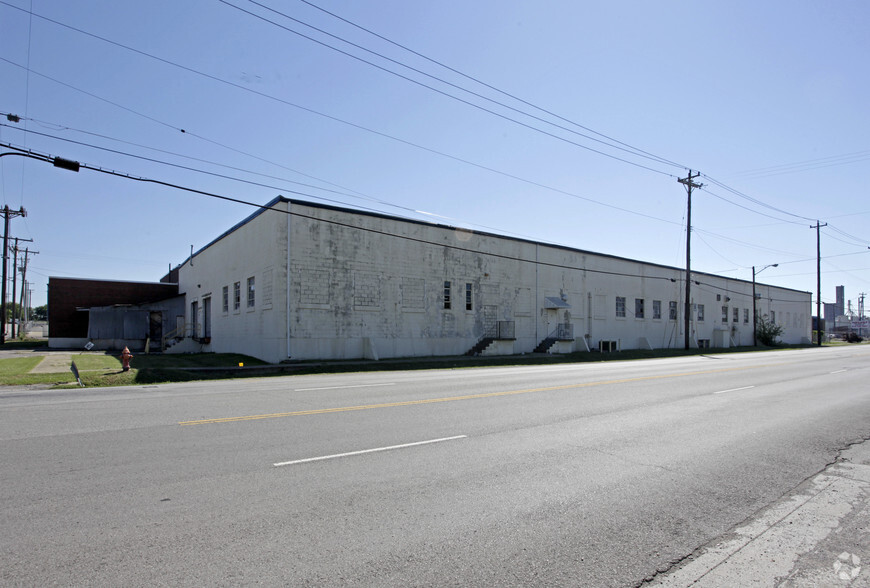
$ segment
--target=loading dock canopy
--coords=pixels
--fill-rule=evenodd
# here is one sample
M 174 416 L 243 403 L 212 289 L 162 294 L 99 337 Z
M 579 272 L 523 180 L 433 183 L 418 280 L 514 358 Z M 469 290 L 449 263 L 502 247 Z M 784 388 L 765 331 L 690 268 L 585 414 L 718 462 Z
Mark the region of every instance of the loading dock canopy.
M 545 306 L 546 309 L 569 309 L 572 307 L 566 302 L 558 297 L 545 297 L 547 303 Z

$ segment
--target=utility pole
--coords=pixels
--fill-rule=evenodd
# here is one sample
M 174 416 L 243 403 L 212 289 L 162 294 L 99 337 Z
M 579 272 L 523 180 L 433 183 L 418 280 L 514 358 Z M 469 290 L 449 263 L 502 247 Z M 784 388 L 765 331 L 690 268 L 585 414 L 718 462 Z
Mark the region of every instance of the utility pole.
M 27 317 L 26 310 L 29 305 L 29 301 L 25 295 L 27 287 L 26 276 L 29 255 L 35 255 L 39 253 L 38 251 L 30 252 L 29 248 L 25 248 L 23 265 L 21 269 L 22 279 L 21 301 L 19 305 L 19 311 L 24 314 L 24 322 L 27 323 Z M 19 325 L 19 336 L 21 330 L 20 323 Z
M 686 186 L 687 194 L 687 230 L 686 253 L 686 274 L 685 297 L 684 324 L 684 341 L 686 350 L 690 349 L 691 305 L 691 255 L 690 251 L 691 241 L 691 197 L 693 188 L 701 188 L 704 184 L 696 183 L 693 180 L 701 174 L 697 172 L 693 175 L 690 169 L 686 178 L 678 178 L 678 182 Z
M 11 210 L 7 204 L 0 212 L 4 217 L 3 254 L 2 281 L 2 285 L 0 285 L 0 321 L 2 321 L 2 328 L 0 328 L 0 344 L 4 344 L 6 339 L 6 292 L 9 244 L 8 242 L 9 220 L 17 216 L 26 216 L 26 212 L 22 207 L 17 211 Z
M 820 251 L 820 228 L 827 225 L 827 223 L 821 224 L 817 219 L 817 224 L 809 228 L 815 228 L 817 232 L 817 343 L 820 348 L 822 345 L 822 329 L 821 306 L 821 267 L 820 262 L 821 258 Z
M 19 241 L 25 241 L 32 242 L 32 239 L 15 238 L 15 244 L 13 247 L 13 280 L 12 303 L 11 339 L 15 339 L 16 335 L 16 319 L 20 314 L 20 304 L 17 313 L 15 308 L 17 284 L 18 264 L 18 256 L 19 250 L 18 245 Z

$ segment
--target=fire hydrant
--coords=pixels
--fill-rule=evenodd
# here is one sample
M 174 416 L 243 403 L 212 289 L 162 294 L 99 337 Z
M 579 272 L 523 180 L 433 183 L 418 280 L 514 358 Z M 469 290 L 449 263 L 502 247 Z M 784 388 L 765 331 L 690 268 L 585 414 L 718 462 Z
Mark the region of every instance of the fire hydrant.
M 123 371 L 130 371 L 130 361 L 133 356 L 128 347 L 125 346 L 120 356 L 122 363 L 122 367 Z

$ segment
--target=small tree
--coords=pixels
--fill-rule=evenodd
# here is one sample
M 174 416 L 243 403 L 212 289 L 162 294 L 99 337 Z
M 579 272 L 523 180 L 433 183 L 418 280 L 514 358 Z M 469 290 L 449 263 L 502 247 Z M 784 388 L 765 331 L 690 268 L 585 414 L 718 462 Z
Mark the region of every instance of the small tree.
M 772 321 L 768 317 L 766 314 L 759 317 L 756 327 L 756 335 L 760 344 L 767 346 L 773 346 L 778 343 L 778 339 L 783 332 L 783 328 Z
M 35 307 L 31 311 L 31 316 L 33 320 L 43 321 L 47 320 L 47 305 L 43 305 Z

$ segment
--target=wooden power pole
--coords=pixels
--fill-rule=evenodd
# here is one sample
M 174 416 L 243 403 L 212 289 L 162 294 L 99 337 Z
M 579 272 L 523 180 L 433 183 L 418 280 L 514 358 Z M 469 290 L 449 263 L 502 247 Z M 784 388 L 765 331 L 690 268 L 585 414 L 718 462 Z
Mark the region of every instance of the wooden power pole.
M 820 348 L 822 345 L 822 340 L 823 326 L 821 312 L 821 269 L 820 262 L 821 258 L 820 251 L 820 228 L 827 225 L 827 223 L 821 224 L 817 219 L 817 224 L 809 228 L 815 228 L 817 232 L 817 318 L 817 344 Z
M 0 328 L 0 344 L 4 344 L 6 339 L 6 293 L 9 245 L 8 241 L 9 225 L 10 218 L 18 216 L 26 216 L 26 212 L 22 207 L 17 211 L 12 210 L 6 205 L 0 212 L 4 217 L 3 253 L 2 274 L 2 284 L 0 284 L 0 321 L 2 321 L 2 328 Z
M 685 350 L 690 349 L 691 303 L 691 255 L 690 251 L 691 243 L 691 197 L 693 188 L 701 188 L 704 184 L 696 183 L 693 180 L 699 176 L 699 172 L 693 174 L 690 169 L 686 178 L 679 178 L 678 182 L 685 185 L 687 190 L 687 229 L 686 252 L 686 282 L 685 287 L 684 334 Z

